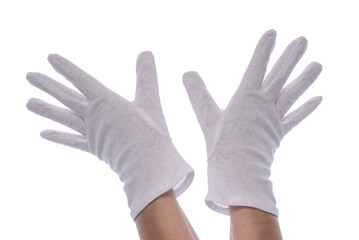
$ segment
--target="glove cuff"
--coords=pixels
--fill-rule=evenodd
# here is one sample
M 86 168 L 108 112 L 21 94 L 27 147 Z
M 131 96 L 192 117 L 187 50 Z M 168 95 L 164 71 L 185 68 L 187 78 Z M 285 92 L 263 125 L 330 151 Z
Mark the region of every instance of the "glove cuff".
M 216 164 L 209 162 L 208 167 L 208 192 L 205 201 L 208 206 L 213 210 L 222 214 L 229 215 L 229 206 L 244 206 L 256 208 L 272 214 L 278 216 L 278 210 L 276 206 L 276 201 L 273 192 L 272 183 L 269 179 L 270 169 L 263 166 L 254 165 L 255 161 L 247 161 L 253 163 L 252 166 L 248 166 L 238 165 L 238 161 L 234 161 L 233 167 L 228 160 L 225 164 L 217 164 L 221 161 L 215 160 Z
M 127 172 L 124 168 L 119 174 L 121 179 L 124 183 L 124 190 L 127 196 L 128 201 L 128 205 L 131 211 L 131 216 L 134 220 L 141 211 L 150 203 L 158 197 L 173 188 L 176 197 L 182 194 L 190 185 L 194 177 L 194 171 L 184 160 L 171 142 L 170 142 L 156 148 L 156 152 L 150 152 L 145 156 L 141 156 L 142 159 L 128 159 L 132 162 L 125 168 L 131 168 L 132 174 L 121 174 Z M 137 165 L 141 163 L 141 167 Z M 147 161 L 146 159 L 152 159 Z

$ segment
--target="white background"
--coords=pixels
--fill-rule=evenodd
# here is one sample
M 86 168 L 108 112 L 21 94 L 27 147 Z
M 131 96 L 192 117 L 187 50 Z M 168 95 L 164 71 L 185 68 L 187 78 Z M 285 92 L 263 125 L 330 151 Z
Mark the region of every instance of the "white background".
M 358 30 L 359 16 L 355 1 L 344 0 L 340 1 L 309 0 L 293 1 L 113 1 L 106 0 L 97 1 L 0 1 L 0 91 L 1 127 L 0 192 L 0 239 L 138 239 L 135 225 L 130 216 L 121 182 L 108 166 L 90 154 L 40 139 L 39 132 L 47 128 L 66 129 L 62 126 L 28 112 L 24 106 L 30 97 L 37 97 L 56 104 L 53 99 L 30 85 L 25 78 L 27 72 L 36 70 L 67 84 L 65 80 L 52 70 L 46 59 L 49 53 L 57 53 L 69 59 L 125 98 L 133 100 L 135 87 L 135 62 L 140 51 L 151 50 L 156 58 L 162 105 L 173 141 L 185 159 L 196 171 L 194 182 L 178 200 L 201 239 L 228 239 L 229 218 L 208 210 L 203 201 L 207 190 L 206 175 L 206 156 L 204 140 L 181 80 L 183 73 L 190 70 L 198 70 L 218 104 L 224 108 L 237 87 L 259 38 L 268 28 L 277 30 L 277 43 L 271 58 L 270 67 L 291 40 L 303 35 L 309 40 L 308 50 L 291 76 L 291 80 L 313 60 L 323 64 L 323 73 L 299 101 L 298 105 L 313 96 L 323 95 L 323 102 L 313 114 L 285 137 L 275 156 L 271 177 L 280 213 L 279 219 L 284 239 L 359 239 L 358 225 L 359 201 L 357 186 L 359 181 L 358 124 L 358 75 L 359 37 Z

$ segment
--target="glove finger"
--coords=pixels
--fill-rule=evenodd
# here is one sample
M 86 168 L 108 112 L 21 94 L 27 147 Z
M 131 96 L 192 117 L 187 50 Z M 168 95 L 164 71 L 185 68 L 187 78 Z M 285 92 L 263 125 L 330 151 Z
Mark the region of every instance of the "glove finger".
M 219 108 L 209 92 L 206 87 L 203 81 L 197 72 L 188 72 L 183 75 L 183 83 L 185 87 L 191 103 L 194 111 L 197 117 L 197 119 L 204 133 L 208 126 L 214 123 L 219 118 L 221 110 Z
M 137 79 L 135 100 L 136 104 L 145 110 L 150 116 L 162 129 L 168 133 L 167 126 L 164 117 L 160 101 L 158 83 L 156 69 L 154 58 L 151 52 L 147 51 L 148 52 L 142 52 L 138 57 L 136 67 Z
M 274 100 L 277 100 L 279 94 L 281 90 L 288 78 L 290 74 L 300 59 L 303 55 L 306 49 L 307 45 L 307 41 L 304 37 L 300 37 L 289 44 L 289 45 L 277 61 L 274 66 L 265 79 L 262 86 L 263 92 L 269 97 Z
M 147 106 L 151 108 L 160 105 L 159 91 L 158 86 L 157 76 L 155 63 L 154 58 L 151 52 L 142 52 L 138 57 L 136 66 L 137 80 L 136 89 L 136 93 L 135 98 L 137 103 L 142 106 Z
M 29 82 L 34 86 L 46 92 L 54 97 L 66 106 L 68 107 L 78 114 L 82 115 L 86 112 L 87 106 L 87 101 L 86 97 L 79 93 L 56 81 L 43 74 L 39 73 L 28 73 L 26 77 Z
M 276 103 L 277 111 L 280 117 L 283 117 L 290 108 L 299 97 L 310 87 L 317 78 L 322 70 L 322 66 L 318 63 L 314 62 L 309 65 L 308 66 L 299 77 L 286 86 L 282 91 Z
M 52 130 L 46 130 L 40 133 L 43 138 L 53 142 L 61 144 L 75 148 L 85 151 L 90 152 L 87 140 L 82 136 L 80 135 L 68 133 Z
M 62 75 L 72 83 L 81 92 L 87 97 L 91 99 L 99 95 L 99 93 L 103 91 L 103 89 L 107 89 L 101 83 L 71 62 L 57 54 L 51 54 L 48 56 L 48 60 L 52 66 L 58 73 Z
M 284 134 L 286 134 L 293 128 L 297 125 L 315 110 L 321 102 L 322 101 L 322 97 L 318 96 L 313 98 L 309 100 L 297 109 L 292 112 L 283 118 L 283 126 Z
M 257 45 L 249 65 L 246 70 L 243 78 L 241 82 L 240 86 L 245 86 L 251 89 L 257 89 L 261 86 L 267 66 L 269 59 L 275 44 L 276 32 L 273 30 L 269 30 L 262 36 Z
M 85 136 L 86 134 L 86 128 L 84 120 L 82 118 L 75 114 L 70 110 L 55 106 L 45 102 L 39 99 L 30 99 L 26 105 L 29 110 L 37 114 L 55 121 L 71 128 Z

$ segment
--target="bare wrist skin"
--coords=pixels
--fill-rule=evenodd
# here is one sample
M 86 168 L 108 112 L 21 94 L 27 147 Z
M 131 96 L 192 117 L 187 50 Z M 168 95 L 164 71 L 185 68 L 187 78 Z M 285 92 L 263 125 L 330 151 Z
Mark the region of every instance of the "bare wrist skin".
M 258 209 L 249 207 L 241 206 L 229 206 L 230 216 L 231 221 L 230 238 L 232 240 L 281 240 L 282 238 L 278 220 L 276 216 Z
M 173 189 L 160 196 L 152 202 L 145 208 L 139 213 L 135 220 L 136 225 L 139 233 L 140 239 L 147 240 L 158 240 L 162 239 L 171 240 L 175 240 L 182 239 L 187 240 L 199 239 L 193 229 L 179 205 L 174 194 Z

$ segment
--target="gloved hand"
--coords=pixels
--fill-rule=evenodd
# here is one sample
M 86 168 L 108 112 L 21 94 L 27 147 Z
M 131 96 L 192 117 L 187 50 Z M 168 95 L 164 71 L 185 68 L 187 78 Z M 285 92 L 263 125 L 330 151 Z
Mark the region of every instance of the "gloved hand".
M 152 201 L 160 195 L 173 188 L 176 196 L 184 192 L 192 182 L 194 174 L 193 170 L 182 158 L 171 141 L 161 107 L 154 58 L 150 52 L 144 52 L 139 55 L 137 62 L 137 83 L 135 100 L 130 102 L 108 89 L 95 79 L 69 61 L 58 55 L 49 55 L 48 59 L 55 70 L 77 87 L 81 94 L 40 73 L 28 73 L 27 78 L 30 83 L 51 95 L 70 109 L 65 109 L 51 105 L 39 99 L 30 99 L 27 104 L 28 110 L 63 124 L 77 131 L 81 135 L 48 130 L 41 133 L 42 138 L 89 152 L 95 155 L 101 160 L 105 161 L 124 183 L 124 190 L 127 196 L 132 218 L 133 218 Z
M 204 135 L 207 147 L 208 161 L 208 193 L 205 200 L 207 205 L 214 210 L 229 215 L 228 206 L 245 206 L 257 208 L 278 216 L 275 199 L 272 188 L 272 184 L 269 178 L 273 156 L 284 135 L 305 118 L 320 104 L 322 97 L 314 97 L 297 109 L 286 115 L 287 111 L 306 89 L 311 85 L 321 72 L 321 65 L 315 62 L 310 64 L 299 77 L 285 87 L 283 87 L 291 72 L 305 51 L 308 41 L 303 37 L 294 40 L 287 48 L 263 81 L 270 55 L 274 46 L 276 33 L 273 29 L 263 35 L 258 44 L 251 61 L 246 71 L 239 87 L 225 109 L 221 110 L 212 98 L 200 76 L 195 71 L 184 74 L 183 81 L 195 113 Z

